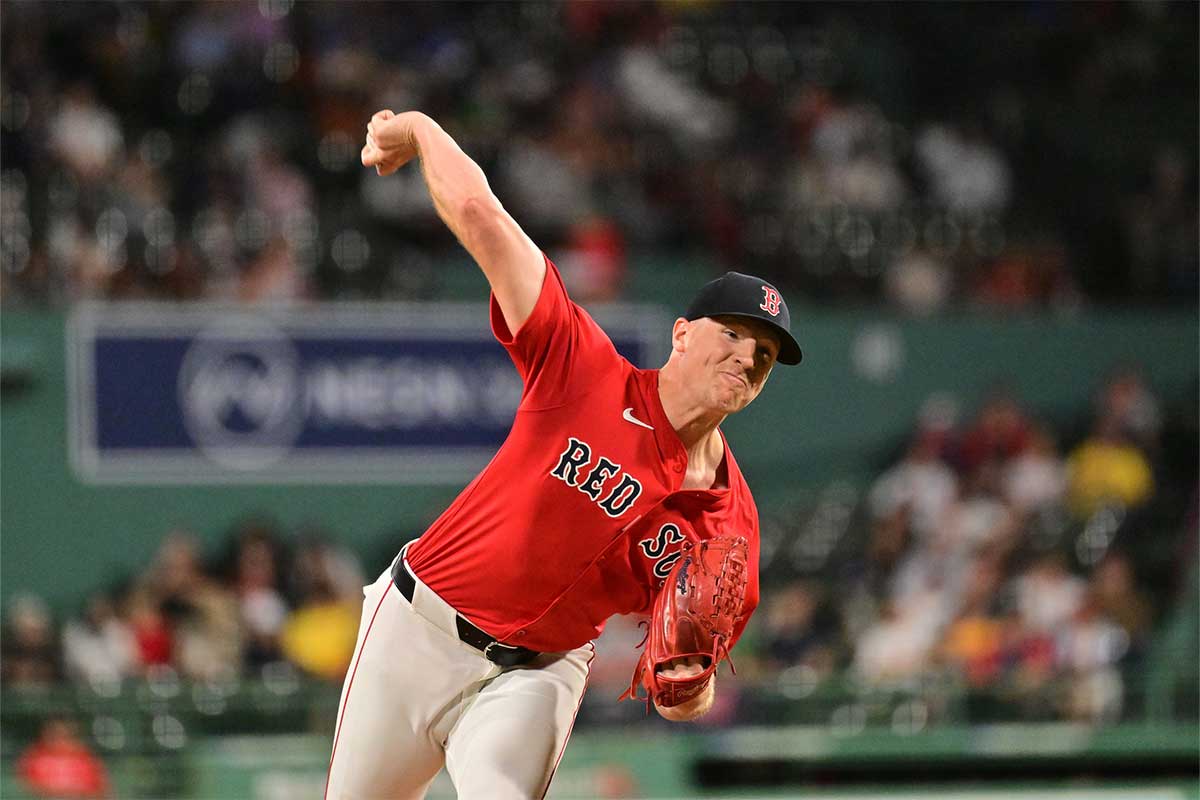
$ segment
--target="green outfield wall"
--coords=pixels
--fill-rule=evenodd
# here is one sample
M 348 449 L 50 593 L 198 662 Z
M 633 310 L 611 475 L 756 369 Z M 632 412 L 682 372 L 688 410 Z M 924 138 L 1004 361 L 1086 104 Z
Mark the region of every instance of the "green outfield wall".
M 1089 732 L 1076 726 L 985 726 L 910 737 L 875 731 L 838 739 L 825 731 L 790 728 L 708 734 L 683 731 L 580 732 L 572 737 L 548 795 L 561 800 L 594 800 L 599 797 L 716 799 L 787 798 L 877 798 L 990 800 L 1036 798 L 1043 800 L 1194 800 L 1197 796 L 1195 765 L 1196 727 L 1156 729 L 1121 727 Z M 326 737 L 306 735 L 206 737 L 168 755 L 107 757 L 117 796 L 131 798 L 168 797 L 201 800 L 317 800 L 322 797 L 330 743 Z M 763 740 L 763 755 L 752 753 L 727 764 L 724 786 L 703 781 L 703 762 L 712 753 L 728 750 L 727 740 L 744 742 L 758 736 Z M 1175 766 L 1161 775 L 1138 778 L 1104 776 L 1113 763 L 1131 764 L 1143 762 Z M 789 752 L 800 778 L 774 777 L 759 764 L 782 749 Z M 5 798 L 29 798 L 15 778 L 13 761 L 1 763 L 0 788 Z M 877 777 L 879 764 L 907 763 L 918 777 L 901 780 Z M 428 800 L 448 800 L 457 796 L 444 770 L 429 789 Z M 1055 777 L 1046 768 L 1054 764 L 1061 769 Z M 839 769 L 837 780 L 830 777 L 830 769 Z
M 932 393 L 942 393 L 966 414 L 998 383 L 1010 387 L 1036 414 L 1056 425 L 1069 426 L 1085 419 L 1095 390 L 1115 366 L 1138 364 L 1167 405 L 1194 403 L 1198 364 L 1196 312 L 1086 313 L 1005 317 L 966 316 L 914 321 L 872 311 L 837 313 L 799 306 L 792 315 L 806 358 L 800 368 L 778 368 L 753 409 L 728 421 L 725 427 L 765 514 L 798 491 L 841 478 L 863 484 L 910 431 L 919 408 Z M 60 609 L 75 607 L 89 589 L 119 579 L 147 562 L 165 532 L 178 525 L 193 531 L 214 551 L 226 541 L 228 528 L 245 515 L 266 514 L 291 530 L 308 525 L 323 528 L 361 553 L 368 573 L 376 571 L 401 542 L 420 531 L 455 495 L 460 485 L 104 485 L 85 485 L 72 471 L 68 460 L 65 313 L 8 309 L 0 318 L 0 365 L 4 371 L 0 407 L 0 596 L 34 590 Z M 485 308 L 479 305 L 479 326 L 486 325 Z M 660 281 L 663 298 L 676 291 Z

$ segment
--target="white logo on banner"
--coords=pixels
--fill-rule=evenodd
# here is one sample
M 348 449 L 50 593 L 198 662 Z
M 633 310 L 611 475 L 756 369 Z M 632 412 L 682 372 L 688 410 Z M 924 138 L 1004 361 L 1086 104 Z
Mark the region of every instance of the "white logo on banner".
M 262 468 L 282 460 L 295 444 L 303 425 L 298 355 L 289 339 L 280 331 L 253 319 L 235 317 L 224 319 L 199 334 L 190 345 L 179 371 L 178 391 L 185 427 L 199 449 L 215 462 L 230 469 L 251 470 Z

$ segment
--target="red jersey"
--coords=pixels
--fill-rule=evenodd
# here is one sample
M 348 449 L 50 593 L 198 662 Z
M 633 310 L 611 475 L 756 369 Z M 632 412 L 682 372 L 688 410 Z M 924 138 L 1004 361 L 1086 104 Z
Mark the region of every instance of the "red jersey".
M 750 544 L 749 581 L 743 614 L 735 629 L 735 642 L 758 601 L 759 526 L 756 505 L 726 441 L 724 454 L 728 489 L 681 490 L 687 466 L 687 452 L 667 418 L 658 394 L 658 370 L 640 370 L 621 357 L 599 325 L 569 298 L 556 267 L 547 259 L 547 273 L 537 302 L 527 321 L 513 335 L 493 295 L 490 314 L 493 333 L 510 354 L 525 384 L 512 429 L 496 456 L 407 552 L 408 564 L 421 580 L 471 622 L 503 642 L 549 653 L 573 649 L 597 637 L 612 614 L 649 613 L 652 599 L 687 539 L 704 540 L 720 533 L 746 536 Z

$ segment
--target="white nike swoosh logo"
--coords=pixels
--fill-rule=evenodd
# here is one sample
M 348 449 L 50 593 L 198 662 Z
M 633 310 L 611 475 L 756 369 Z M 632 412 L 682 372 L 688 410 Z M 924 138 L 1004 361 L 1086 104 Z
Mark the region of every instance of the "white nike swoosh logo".
M 632 407 L 627 407 L 622 414 L 622 418 L 626 421 L 653 431 L 652 426 L 640 420 L 633 416 L 633 411 Z

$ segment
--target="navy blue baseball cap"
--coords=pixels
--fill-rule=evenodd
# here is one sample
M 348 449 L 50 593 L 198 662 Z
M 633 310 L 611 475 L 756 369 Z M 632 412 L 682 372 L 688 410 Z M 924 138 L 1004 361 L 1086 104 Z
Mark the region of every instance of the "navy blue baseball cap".
M 787 365 L 800 364 L 803 355 L 800 346 L 790 331 L 790 314 L 781 293 L 770 283 L 758 277 L 731 271 L 703 286 L 687 309 L 684 317 L 690 321 L 704 317 L 727 316 L 747 317 L 763 321 L 779 335 L 780 345 L 777 362 Z

